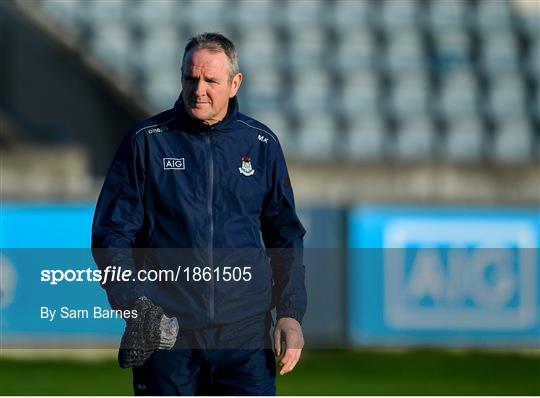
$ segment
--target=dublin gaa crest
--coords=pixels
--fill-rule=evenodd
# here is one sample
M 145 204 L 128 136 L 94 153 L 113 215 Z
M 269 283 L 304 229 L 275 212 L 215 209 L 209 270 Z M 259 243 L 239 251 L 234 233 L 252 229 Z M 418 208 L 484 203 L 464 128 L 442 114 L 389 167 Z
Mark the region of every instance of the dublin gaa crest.
M 242 162 L 242 166 L 239 168 L 239 172 L 245 176 L 251 176 L 253 175 L 255 171 L 252 167 L 251 162 L 251 158 L 249 157 L 243 157 L 241 158 Z

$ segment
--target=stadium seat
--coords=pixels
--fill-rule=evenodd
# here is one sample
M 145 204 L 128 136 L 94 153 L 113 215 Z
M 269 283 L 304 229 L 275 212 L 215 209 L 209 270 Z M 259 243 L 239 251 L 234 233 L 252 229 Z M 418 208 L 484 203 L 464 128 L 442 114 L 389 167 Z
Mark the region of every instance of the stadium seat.
M 434 143 L 434 137 L 432 123 L 428 118 L 414 115 L 411 118 L 402 120 L 398 129 L 393 150 L 396 158 L 405 161 L 420 161 L 429 159 L 432 154 Z
M 339 145 L 341 152 L 346 158 L 361 161 L 374 161 L 380 159 L 383 155 L 384 151 L 384 147 L 387 142 L 385 127 L 381 119 L 367 116 L 362 118 L 351 118 L 348 129 L 346 138 L 343 142 L 344 145 Z
M 476 117 L 466 119 L 462 118 L 455 118 L 450 121 L 446 134 L 445 147 L 444 152 L 448 160 L 455 162 L 471 162 L 480 161 L 483 155 L 482 152 L 485 145 L 483 127 L 481 121 Z
M 436 102 L 438 111 L 447 117 L 447 119 L 470 117 L 476 116 L 478 112 L 476 86 L 476 81 L 473 75 L 468 71 L 460 71 L 458 72 L 445 75 L 441 83 L 441 89 Z
M 535 79 L 538 84 L 540 84 L 540 31 L 539 33 L 539 37 L 536 38 L 536 40 L 531 40 L 526 63 L 526 68 L 529 75 L 534 79 Z
M 337 41 L 335 51 L 335 57 L 332 62 L 336 63 L 329 65 L 334 68 L 335 72 L 347 76 L 360 70 L 366 70 L 374 67 L 374 58 L 377 50 L 374 38 L 370 30 L 361 28 L 345 32 Z
M 332 10 L 332 24 L 334 28 L 341 36 L 346 35 L 356 30 L 370 29 L 372 20 L 372 6 L 373 2 L 369 1 L 343 0 L 335 0 Z
M 434 47 L 434 55 L 435 57 L 433 65 L 435 71 L 440 74 L 449 73 L 469 68 L 471 67 L 470 56 L 470 37 L 464 31 L 450 31 L 448 32 L 436 32 L 432 35 Z
M 173 26 L 167 26 L 145 29 L 143 36 L 140 41 L 140 51 L 134 55 L 138 58 L 137 63 L 140 67 L 142 72 L 149 75 L 154 74 L 157 68 L 180 71 L 181 61 L 183 50 L 179 44 L 180 43 L 178 30 Z
M 495 132 L 493 151 L 493 155 L 498 162 L 502 162 L 521 163 L 529 160 L 533 152 L 533 138 L 529 123 L 522 119 L 507 119 L 500 122 Z
M 491 82 L 491 89 L 487 104 L 491 114 L 495 119 L 502 120 L 509 117 L 516 118 L 524 118 L 526 113 L 526 107 L 524 85 L 520 75 L 507 75 L 494 78 Z
M 393 0 L 386 0 L 381 2 L 380 22 L 386 31 L 393 32 L 395 33 L 401 31 L 415 29 L 418 23 L 418 2 L 415 0 L 401 0 L 397 1 Z
M 87 25 L 92 22 L 89 17 L 88 7 L 92 3 L 88 2 L 83 3 L 72 1 L 62 1 L 62 2 L 55 0 L 43 0 L 39 3 L 45 12 L 62 23 L 66 24 L 71 28 L 76 30 L 80 29 L 82 25 Z
M 185 13 L 185 21 L 189 31 L 194 33 L 209 32 L 215 31 L 220 32 L 228 32 L 230 29 L 234 14 L 235 9 L 232 8 L 228 2 L 217 0 L 206 0 L 204 1 L 192 1 L 188 3 L 182 2 L 182 12 Z
M 288 47 L 289 50 L 287 59 L 289 64 L 289 67 L 293 69 L 302 69 L 308 67 L 312 68 L 323 66 L 328 55 L 328 49 L 325 31 L 318 28 L 308 29 L 306 26 L 305 28 L 296 30 L 290 33 Z
M 262 68 L 266 70 L 274 68 L 277 69 L 281 67 L 281 59 L 280 54 L 283 50 L 280 46 L 280 42 L 276 36 L 275 31 L 271 29 L 260 28 L 248 34 L 242 36 L 238 44 L 239 60 L 240 68 L 249 71 L 256 71 Z
M 188 5 L 187 2 L 179 2 L 175 0 L 141 0 L 136 3 L 131 2 L 129 7 L 133 7 L 131 23 L 145 26 L 146 28 L 167 26 L 171 27 L 176 26 L 181 26 L 182 24 L 187 22 L 187 14 L 185 11 Z M 159 20 L 159 24 L 155 23 Z
M 131 13 L 133 9 L 133 3 L 128 0 L 94 0 L 88 1 L 87 8 L 88 16 L 93 23 L 99 25 L 122 24 L 129 23 L 131 17 Z
M 143 88 L 145 94 L 154 112 L 159 112 L 171 108 L 178 97 L 181 90 L 181 79 L 180 74 L 169 70 L 155 70 L 154 73 L 148 75 L 144 83 Z
M 274 109 L 278 109 L 283 105 L 282 96 L 282 74 L 273 67 L 268 69 L 260 69 L 251 73 L 245 71 L 243 86 L 240 92 L 240 103 L 241 109 L 245 112 L 249 111 L 258 112 L 262 110 Z
M 430 95 L 430 89 L 426 74 L 415 74 L 410 76 L 404 75 L 395 75 L 396 79 L 393 83 L 393 87 L 391 96 L 389 96 L 390 108 L 395 114 L 399 118 L 409 117 L 410 115 L 421 116 L 427 116 L 429 111 L 428 106 Z
M 470 13 L 469 1 L 465 0 L 460 0 L 442 1 L 431 1 L 429 6 L 428 19 L 428 25 L 432 31 L 441 32 L 451 31 L 456 32 L 463 31 L 468 26 Z
M 247 36 L 257 32 L 260 29 L 271 29 L 275 21 L 274 17 L 276 13 L 275 10 L 276 8 L 274 2 L 270 0 L 244 0 L 237 3 L 236 2 L 235 19 L 236 26 Z
M 291 86 L 291 92 L 290 96 L 292 109 L 308 118 L 311 113 L 321 113 L 328 112 L 329 101 L 331 96 L 331 84 L 327 73 L 317 69 L 307 70 L 295 76 L 294 80 Z
M 481 52 L 480 63 L 483 72 L 491 75 L 506 74 L 519 74 L 518 43 L 515 36 L 511 33 L 505 32 L 506 33 L 488 34 L 483 35 L 483 43 Z
M 329 160 L 334 154 L 334 147 L 336 140 L 336 123 L 330 115 L 320 114 L 308 118 L 304 118 L 299 122 L 298 137 L 298 149 L 303 156 L 315 159 L 324 159 Z
M 398 74 L 403 72 L 410 73 L 414 72 L 419 73 L 425 73 L 428 65 L 426 56 L 424 51 L 424 47 L 422 39 L 418 31 L 404 31 L 396 32 L 388 37 L 388 44 L 383 59 L 384 69 L 391 74 Z
M 102 26 L 93 33 L 90 46 L 95 55 L 107 66 L 118 73 L 125 76 L 131 74 L 131 68 L 137 60 L 133 56 L 138 53 L 134 49 L 130 34 L 129 27 L 124 24 L 112 24 Z
M 378 85 L 377 76 L 373 73 L 361 73 L 347 76 L 344 82 L 343 91 L 340 101 L 339 111 L 342 113 L 343 117 L 347 117 L 350 115 L 373 115 L 378 113 Z
M 273 96 L 262 93 L 252 92 L 244 90 L 240 92 L 239 97 L 240 106 L 241 112 L 249 114 L 256 113 L 266 110 L 271 109 L 284 109 L 284 115 L 287 111 L 283 105 L 282 96 Z
M 242 89 L 253 94 L 260 94 L 278 97 L 282 92 L 282 88 L 283 74 L 275 68 L 261 68 L 252 71 L 249 69 L 243 71 L 244 75 L 244 79 Z
M 284 24 L 283 28 L 285 28 L 292 32 L 300 30 L 304 28 L 324 28 L 327 15 L 326 10 L 326 2 L 322 0 L 306 0 L 302 1 L 292 0 L 286 0 L 279 3 L 280 6 L 275 8 L 277 12 L 277 22 Z
M 533 100 L 530 105 L 530 113 L 534 118 L 535 116 L 538 121 L 540 121 L 540 89 L 537 89 Z M 539 134 L 539 140 L 540 138 L 540 132 Z
M 485 34 L 488 34 L 497 31 L 510 31 L 512 27 L 512 17 L 510 7 L 510 0 L 478 0 L 476 7 L 475 24 L 476 28 Z

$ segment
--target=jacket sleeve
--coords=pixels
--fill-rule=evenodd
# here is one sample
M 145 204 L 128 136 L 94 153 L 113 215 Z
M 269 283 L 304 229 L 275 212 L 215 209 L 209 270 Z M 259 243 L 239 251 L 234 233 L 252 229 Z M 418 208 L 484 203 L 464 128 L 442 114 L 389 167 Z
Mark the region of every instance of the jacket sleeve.
M 143 161 L 142 150 L 137 144 L 135 138 L 132 134 L 127 134 L 116 153 L 105 180 L 96 206 L 92 229 L 92 254 L 99 268 L 103 271 L 108 266 L 121 266 L 123 270 L 131 269 L 133 276 L 136 272 L 134 251 L 136 235 L 144 223 L 144 208 L 142 198 L 145 176 Z M 101 286 L 106 290 L 111 306 L 116 309 L 128 309 L 136 299 L 144 295 L 141 284 L 135 281 L 119 282 L 109 280 Z
M 305 285 L 305 268 L 303 264 L 303 238 L 305 234 L 305 230 L 296 214 L 293 193 L 283 153 L 278 143 L 270 153 L 269 157 L 271 165 L 268 172 L 268 189 L 263 206 L 261 216 L 261 230 L 264 243 L 271 261 L 274 286 L 273 287 L 273 300 L 276 307 L 277 319 L 285 317 L 293 317 L 301 323 L 306 310 L 307 302 L 307 295 Z

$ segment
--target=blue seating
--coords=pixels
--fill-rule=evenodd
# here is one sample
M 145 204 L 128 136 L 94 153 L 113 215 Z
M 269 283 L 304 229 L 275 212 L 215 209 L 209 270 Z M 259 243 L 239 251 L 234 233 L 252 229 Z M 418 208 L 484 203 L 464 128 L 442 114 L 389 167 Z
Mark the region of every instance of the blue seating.
M 52 18 L 62 22 L 67 27 L 76 31 L 89 22 L 89 14 L 88 9 L 92 2 L 87 2 L 83 3 L 74 1 L 62 1 L 62 2 L 55 0 L 42 0 L 40 4 L 44 12 L 52 17 Z
M 96 57 L 102 61 L 105 65 L 120 75 L 129 78 L 130 70 L 136 61 L 134 58 L 134 44 L 131 37 L 129 26 L 120 24 L 103 25 L 100 29 L 95 31 L 90 42 L 90 46 Z
M 520 163 L 531 158 L 533 151 L 533 138 L 530 124 L 525 120 L 521 118 L 507 119 L 501 120 L 497 126 L 494 137 L 494 149 L 493 154 L 496 161 L 500 163 Z
M 486 144 L 483 126 L 481 121 L 477 116 L 472 116 L 468 118 L 454 118 L 449 121 L 444 144 L 444 150 L 445 158 L 452 162 L 462 163 L 475 162 L 482 160 L 484 148 Z
M 435 102 L 436 108 L 447 120 L 453 119 L 470 118 L 478 115 L 479 111 L 478 105 L 477 82 L 475 76 L 469 71 L 463 70 L 444 76 L 441 82 L 440 92 L 437 97 Z
M 509 118 L 525 118 L 526 111 L 526 101 L 524 84 L 520 76 L 511 74 L 512 75 L 500 76 L 491 80 L 491 87 L 490 94 L 486 103 L 490 113 L 493 118 L 499 121 Z
M 111 72 L 142 83 L 142 92 L 154 109 L 168 108 L 179 92 L 180 60 L 186 39 L 199 31 L 223 31 L 237 43 L 241 70 L 246 78 L 239 95 L 243 111 L 268 118 L 269 125 L 276 124 L 284 138 L 301 157 L 329 158 L 333 153 L 364 160 L 381 159 L 388 155 L 404 160 L 422 160 L 437 155 L 441 147 L 450 161 L 479 161 L 491 147 L 494 160 L 518 159 L 525 142 L 532 146 L 535 123 L 540 123 L 540 14 L 529 2 L 504 0 L 333 0 L 283 0 L 277 5 L 271 0 L 183 0 L 70 0 L 64 1 L 42 0 L 39 4 L 46 13 L 73 29 L 89 32 L 88 47 L 94 57 L 101 60 Z M 522 132 L 508 153 L 501 149 L 513 130 Z M 484 126 L 493 126 L 493 134 L 484 134 Z M 434 129 L 441 124 L 447 128 L 442 132 Z M 397 130 L 388 132 L 389 125 Z
M 343 118 L 351 115 L 370 115 L 377 114 L 379 110 L 378 104 L 379 90 L 379 86 L 376 74 L 369 72 L 353 74 L 347 76 L 341 95 L 335 97 L 339 104 L 338 112 L 342 113 Z
M 325 160 L 331 160 L 335 154 L 336 136 L 338 132 L 336 122 L 332 116 L 327 114 L 314 114 L 310 117 L 301 119 L 298 128 L 298 141 L 297 150 L 300 150 L 303 156 L 316 159 Z
M 412 116 L 401 120 L 398 127 L 396 139 L 394 142 L 393 154 L 395 158 L 405 161 L 422 161 L 429 160 L 433 152 L 434 140 L 432 121 L 428 118 L 417 115 Z
M 425 74 L 420 74 L 404 75 L 405 74 L 396 76 L 397 79 L 394 81 L 392 93 L 388 96 L 389 102 L 389 106 L 397 118 L 401 118 L 410 117 L 410 115 L 415 115 L 418 117 L 425 117 L 429 115 L 430 89 L 429 83 Z
M 507 74 L 519 74 L 519 64 L 518 41 L 514 34 L 506 32 L 501 33 L 494 33 L 483 35 L 483 43 L 480 55 L 480 66 L 483 72 L 490 75 Z
M 401 0 L 397 1 L 393 0 L 388 0 L 381 2 L 380 20 L 379 21 L 384 30 L 391 32 L 397 32 L 414 29 L 417 25 L 419 21 L 419 12 L 418 2 L 415 0 Z
M 375 115 L 366 114 L 360 117 L 353 115 L 349 118 L 346 138 L 342 141 L 337 141 L 343 144 L 339 146 L 341 150 L 340 153 L 347 159 L 358 161 L 375 161 L 380 159 L 384 156 L 385 150 L 388 140 L 386 133 L 386 128 L 382 120 Z
M 239 61 L 241 69 L 244 69 L 247 73 L 251 71 L 255 73 L 261 69 L 267 70 L 272 68 L 278 71 L 284 62 L 282 62 L 284 49 L 282 47 L 274 30 L 262 27 L 244 36 L 238 43 Z
M 391 74 L 398 73 L 407 72 L 426 73 L 428 68 L 428 63 L 422 39 L 418 31 L 414 30 L 409 30 L 394 33 L 388 37 L 388 41 L 383 63 L 381 66 Z
M 162 27 L 150 29 L 145 29 L 139 43 L 139 51 L 134 54 L 137 58 L 137 64 L 143 74 L 148 75 L 152 75 L 154 71 L 166 69 L 175 70 L 180 74 L 181 63 L 183 48 L 179 45 L 180 39 L 179 31 L 173 26 L 162 26 Z
M 465 30 L 469 26 L 471 11 L 470 2 L 466 0 L 456 0 L 446 1 L 431 1 L 429 4 L 429 8 L 427 14 L 427 24 L 432 32 L 460 32 Z
M 172 107 L 179 94 L 181 87 L 181 77 L 178 69 L 177 70 L 164 69 L 156 71 L 154 74 L 147 76 L 144 82 L 143 88 L 149 104 L 154 112 L 158 112 Z
M 370 29 L 361 29 L 352 30 L 348 32 L 343 32 L 336 44 L 335 53 L 332 64 L 330 66 L 336 74 L 343 74 L 347 76 L 356 73 L 360 70 L 370 69 L 375 67 L 377 52 L 375 39 Z
M 341 35 L 346 35 L 365 28 L 369 29 L 373 21 L 373 2 L 369 1 L 345 0 L 335 0 L 334 5 L 330 12 L 329 24 Z
M 313 113 L 318 114 L 327 112 L 333 98 L 331 90 L 331 83 L 328 75 L 323 71 L 316 69 L 310 69 L 298 74 L 294 79 L 290 91 L 290 104 L 292 109 L 303 117 L 310 118 Z
M 475 25 L 478 30 L 487 34 L 498 31 L 508 32 L 512 29 L 513 25 L 510 2 L 509 0 L 479 0 L 476 6 Z

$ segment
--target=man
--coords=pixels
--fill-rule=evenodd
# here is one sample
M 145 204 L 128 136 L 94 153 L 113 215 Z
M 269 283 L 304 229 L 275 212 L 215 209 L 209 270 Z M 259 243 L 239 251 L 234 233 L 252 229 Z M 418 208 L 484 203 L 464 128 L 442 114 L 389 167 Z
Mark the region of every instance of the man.
M 153 285 L 139 281 L 103 285 L 114 308 L 135 308 L 153 314 L 128 325 L 124 338 L 137 337 L 141 342 L 153 335 L 156 340 L 141 351 L 136 360 L 120 356 L 133 369 L 135 394 L 208 395 L 275 395 L 275 370 L 274 353 L 269 345 L 270 311 L 275 306 L 277 322 L 275 327 L 273 348 L 277 357 L 283 354 L 279 363 L 281 376 L 292 371 L 300 358 L 304 340 L 300 324 L 306 308 L 306 294 L 301 253 L 305 231 L 296 215 L 292 190 L 283 154 L 277 138 L 269 128 L 255 120 L 239 113 L 236 95 L 242 82 L 235 45 L 219 33 L 205 33 L 192 38 L 186 46 L 182 62 L 182 93 L 173 108 L 149 119 L 128 134 L 119 148 L 103 186 L 94 217 L 92 247 L 96 249 L 184 248 L 202 251 L 210 277 L 204 283 L 185 280 Z M 254 267 L 235 267 L 250 275 L 242 281 L 228 282 L 219 279 L 219 272 L 227 272 L 227 261 L 240 264 L 229 258 L 247 257 L 243 249 L 267 252 L 248 256 Z M 179 331 L 172 350 L 154 349 L 171 345 L 163 344 L 164 322 L 169 322 L 173 316 L 178 319 Z M 96 261 L 103 268 L 106 262 Z

